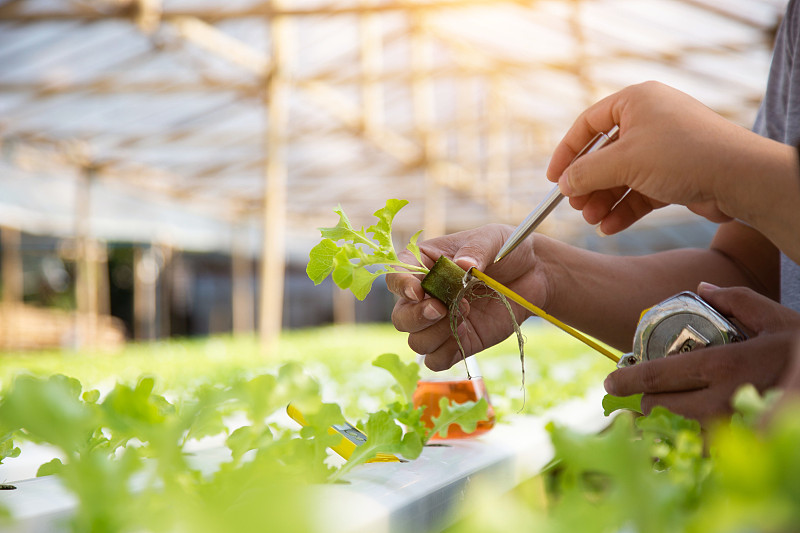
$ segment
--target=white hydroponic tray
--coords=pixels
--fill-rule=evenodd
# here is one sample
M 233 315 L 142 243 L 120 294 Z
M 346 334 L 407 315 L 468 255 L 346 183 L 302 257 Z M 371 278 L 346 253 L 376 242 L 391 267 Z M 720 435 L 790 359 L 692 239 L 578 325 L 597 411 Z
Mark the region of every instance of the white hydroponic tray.
M 535 475 L 551 460 L 553 451 L 545 426 L 551 421 L 588 432 L 596 432 L 608 423 L 601 410 L 602 390 L 595 390 L 582 399 L 570 401 L 548 412 L 545 417 L 513 416 L 478 439 L 445 441 L 446 446 L 427 446 L 418 459 L 405 463 L 372 463 L 358 467 L 345 477 L 349 484 L 316 486 L 314 508 L 319 533 L 425 533 L 438 531 L 452 523 L 471 488 L 484 481 L 492 483 L 493 490 L 507 490 Z M 16 522 L 3 531 L 26 533 L 51 533 L 65 530 L 64 522 L 72 513 L 77 503 L 74 497 L 65 490 L 57 477 L 49 476 L 13 482 L 18 488 L 13 491 L 0 491 L 0 501 L 11 510 Z M 226 449 L 210 449 L 198 454 L 198 461 L 212 468 L 226 459 Z M 0 466 L 0 477 L 6 478 Z

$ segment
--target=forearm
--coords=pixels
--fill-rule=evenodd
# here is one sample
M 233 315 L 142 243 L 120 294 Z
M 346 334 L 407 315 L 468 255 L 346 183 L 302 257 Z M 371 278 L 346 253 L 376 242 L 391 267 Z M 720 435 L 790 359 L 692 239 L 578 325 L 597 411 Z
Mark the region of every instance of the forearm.
M 751 135 L 751 143 L 739 143 L 740 149 L 732 156 L 731 165 L 739 171 L 739 176 L 732 176 L 725 180 L 717 180 L 715 195 L 720 199 L 721 207 L 726 214 L 743 221 L 757 229 L 794 261 L 800 263 L 800 178 L 797 150 L 793 147 L 761 137 L 753 140 Z
M 541 269 L 547 284 L 547 292 L 543 304 L 546 311 L 579 329 L 620 349 L 630 350 L 632 337 L 641 311 L 682 290 L 695 290 L 701 280 L 721 286 L 746 286 L 773 297 L 777 285 L 772 282 L 777 266 L 777 259 L 767 251 L 753 251 L 766 248 L 754 231 L 739 228 L 730 235 L 718 235 L 711 249 L 682 249 L 635 257 L 611 256 L 579 249 L 551 239 L 537 237 L 536 243 L 537 269 Z M 729 241 L 735 241 L 737 246 L 732 247 Z

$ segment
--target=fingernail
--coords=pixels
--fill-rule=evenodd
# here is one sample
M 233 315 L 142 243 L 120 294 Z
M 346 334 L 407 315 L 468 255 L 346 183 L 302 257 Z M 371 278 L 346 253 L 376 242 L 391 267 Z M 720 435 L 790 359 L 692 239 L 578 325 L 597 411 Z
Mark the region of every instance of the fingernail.
M 600 237 L 607 237 L 608 235 L 602 231 L 601 224 L 602 223 L 600 223 L 595 226 L 595 230 L 596 234 Z
M 566 171 L 559 177 L 558 183 L 559 189 L 564 196 L 570 196 L 574 192 L 569 180 L 569 176 L 568 171 L 564 170 Z
M 707 282 L 700 282 L 699 286 L 698 287 L 698 292 L 702 291 L 703 292 L 712 292 L 718 290 L 720 287 L 714 284 Z
M 614 385 L 610 375 L 604 380 L 604 388 L 607 393 L 614 395 Z
M 467 264 L 470 266 L 478 267 L 478 260 L 470 256 L 457 256 L 459 257 L 454 257 L 453 261 L 457 263 L 461 266 Z
M 409 286 L 404 289 L 403 293 L 405 297 L 406 298 L 410 300 L 415 301 L 417 300 L 417 296 L 415 292 L 412 287 Z
M 422 315 L 429 320 L 438 320 L 444 316 L 433 304 L 429 304 L 424 307 Z

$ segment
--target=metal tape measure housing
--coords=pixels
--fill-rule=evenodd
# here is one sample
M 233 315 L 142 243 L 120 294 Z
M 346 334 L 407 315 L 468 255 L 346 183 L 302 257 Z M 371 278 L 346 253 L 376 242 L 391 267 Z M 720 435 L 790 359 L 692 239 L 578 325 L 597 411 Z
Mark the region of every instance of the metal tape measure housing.
M 715 346 L 743 340 L 747 337 L 729 320 L 694 293 L 686 291 L 667 299 L 646 311 L 641 317 L 634 336 L 633 352 L 621 358 L 617 366 L 621 368 L 646 361 L 703 348 L 707 346 Z

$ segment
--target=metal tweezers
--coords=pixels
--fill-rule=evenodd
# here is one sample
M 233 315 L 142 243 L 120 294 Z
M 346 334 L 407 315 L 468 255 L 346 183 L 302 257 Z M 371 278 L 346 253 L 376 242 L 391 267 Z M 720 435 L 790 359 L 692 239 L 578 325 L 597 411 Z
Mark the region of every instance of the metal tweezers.
M 556 184 L 546 197 L 526 218 L 514 231 L 501 248 L 494 261 L 496 263 L 513 250 L 538 227 L 541 223 L 555 208 L 564 197 Z M 605 146 L 618 138 L 619 134 L 619 126 L 615 125 L 606 133 L 600 132 L 573 158 L 572 162 L 584 155 L 595 151 Z

